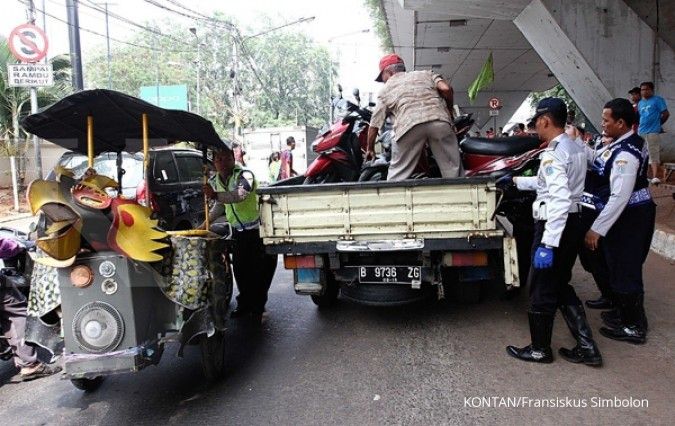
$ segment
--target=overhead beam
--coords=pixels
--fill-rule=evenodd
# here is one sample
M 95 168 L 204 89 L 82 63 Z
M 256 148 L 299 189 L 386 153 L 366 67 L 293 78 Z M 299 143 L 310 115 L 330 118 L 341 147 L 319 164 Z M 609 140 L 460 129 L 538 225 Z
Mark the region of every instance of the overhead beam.
M 446 0 L 399 0 L 402 8 L 422 12 L 474 18 L 481 18 L 505 20 L 511 20 L 515 19 L 529 2 L 529 0 L 454 0 L 450 1 Z

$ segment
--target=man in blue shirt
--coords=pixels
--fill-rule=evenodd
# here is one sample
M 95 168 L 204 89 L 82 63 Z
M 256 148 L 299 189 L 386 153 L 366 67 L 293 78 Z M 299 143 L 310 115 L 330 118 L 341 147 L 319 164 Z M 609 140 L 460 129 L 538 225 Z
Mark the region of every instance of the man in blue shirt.
M 650 183 L 657 184 L 661 182 L 659 178 L 660 156 L 660 134 L 662 131 L 662 125 L 669 119 L 669 114 L 665 100 L 661 97 L 654 94 L 654 86 L 653 82 L 643 82 L 640 86 L 640 90 L 642 98 L 638 103 L 639 124 L 638 129 L 638 134 L 644 138 L 647 143 L 653 177 Z

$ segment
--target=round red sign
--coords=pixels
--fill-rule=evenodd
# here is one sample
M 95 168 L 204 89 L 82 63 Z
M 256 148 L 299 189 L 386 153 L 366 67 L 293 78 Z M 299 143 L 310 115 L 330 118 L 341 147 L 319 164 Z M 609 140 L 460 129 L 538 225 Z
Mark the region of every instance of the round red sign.
M 498 109 L 502 107 L 501 100 L 495 97 L 494 97 L 489 100 L 489 107 L 492 109 Z
M 20 25 L 13 29 L 8 38 L 8 44 L 11 52 L 19 61 L 23 62 L 34 63 L 39 61 L 47 55 L 48 45 L 48 40 L 46 35 L 43 30 L 36 26 L 28 23 Z

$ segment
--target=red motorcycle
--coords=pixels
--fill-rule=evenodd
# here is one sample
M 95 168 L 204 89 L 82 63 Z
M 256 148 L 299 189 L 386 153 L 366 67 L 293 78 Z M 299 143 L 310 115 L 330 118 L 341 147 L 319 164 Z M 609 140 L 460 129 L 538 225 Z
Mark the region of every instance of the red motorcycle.
M 342 112 L 331 126 L 319 132 L 317 139 L 312 144 L 312 150 L 320 154 L 309 166 L 305 173 L 305 184 L 357 181 L 363 164 L 364 154 L 367 147 L 367 134 L 372 113 L 356 104 L 341 98 L 336 104 L 336 109 Z M 354 92 L 357 102 L 360 102 L 357 89 Z

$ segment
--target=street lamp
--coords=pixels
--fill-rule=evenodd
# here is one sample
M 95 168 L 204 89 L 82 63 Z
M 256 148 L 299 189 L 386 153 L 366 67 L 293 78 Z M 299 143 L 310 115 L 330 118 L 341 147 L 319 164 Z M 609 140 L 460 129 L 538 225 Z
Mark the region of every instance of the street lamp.
M 196 99 L 197 97 L 196 104 L 196 113 L 200 115 L 200 101 L 201 71 L 200 73 L 201 67 L 201 43 L 198 35 L 197 34 L 197 27 L 190 27 L 189 30 L 194 36 L 196 40 L 197 48 L 197 76 Z

